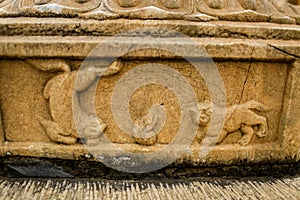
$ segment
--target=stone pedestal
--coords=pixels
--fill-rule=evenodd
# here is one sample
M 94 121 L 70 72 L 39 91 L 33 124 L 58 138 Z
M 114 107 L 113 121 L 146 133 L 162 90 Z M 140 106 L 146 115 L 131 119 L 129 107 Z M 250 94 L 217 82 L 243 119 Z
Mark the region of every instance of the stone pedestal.
M 156 161 L 150 159 L 144 163 L 162 162 L 178 151 L 178 156 L 174 164 L 184 164 L 188 166 L 212 166 L 263 163 L 298 162 L 300 157 L 300 44 L 300 8 L 297 2 L 291 2 L 267 0 L 175 1 L 170 0 L 144 1 L 103 0 L 67 1 L 50 0 L 20 1 L 5 0 L 0 2 L 0 104 L 1 108 L 0 133 L 0 156 L 22 156 L 78 160 L 84 156 L 97 161 L 103 161 L 112 167 L 130 163 L 131 155 L 147 155 L 153 153 Z M 167 66 L 178 73 L 193 89 L 197 101 L 188 117 L 182 114 L 180 98 L 167 87 L 156 83 L 140 85 L 133 93 L 127 106 L 130 118 L 135 125 L 129 134 L 124 131 L 116 121 L 113 112 L 114 93 L 117 84 L 132 70 L 149 63 Z M 209 87 L 215 83 L 207 81 L 216 79 L 198 73 L 193 64 L 200 63 L 204 70 L 210 70 L 211 64 L 215 66 L 221 78 L 226 98 L 222 105 L 214 104 Z M 111 48 L 95 56 L 96 61 L 92 73 L 81 75 L 83 83 L 76 85 L 76 77 L 82 72 L 87 59 L 91 58 L 90 53 L 103 43 L 110 44 Z M 191 127 L 197 125 L 197 130 L 188 147 L 180 139 L 170 146 L 178 134 L 183 118 L 191 123 Z M 112 60 L 110 52 L 119 51 L 123 46 L 140 46 Z M 208 124 L 221 114 L 223 118 L 217 124 L 222 125 L 222 129 L 216 129 Z M 74 118 L 74 112 L 79 110 L 84 117 L 78 120 L 83 123 L 85 127 L 79 127 Z M 200 47 L 207 53 L 200 57 L 192 51 Z M 97 59 L 107 60 L 107 68 L 100 68 Z M 190 43 L 179 34 L 183 34 L 195 43 Z M 167 154 L 154 154 L 165 148 Z M 218 113 L 219 106 L 227 113 Z M 157 43 L 168 48 L 158 49 Z M 183 50 L 181 55 L 176 54 L 178 48 Z M 184 127 L 183 131 L 189 132 L 189 127 Z M 124 90 L 128 90 L 136 87 L 132 85 Z M 95 91 L 84 93 L 93 87 Z M 166 81 L 173 77 L 164 76 Z M 182 85 L 174 82 L 179 89 Z M 123 34 L 121 38 L 116 34 Z

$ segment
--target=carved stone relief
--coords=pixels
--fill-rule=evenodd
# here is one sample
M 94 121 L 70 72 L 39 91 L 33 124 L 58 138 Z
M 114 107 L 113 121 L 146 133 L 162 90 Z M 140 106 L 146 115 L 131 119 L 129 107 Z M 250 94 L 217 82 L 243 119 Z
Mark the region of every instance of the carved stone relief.
M 223 20 L 234 21 L 248 21 L 286 23 L 291 24 L 296 23 L 300 24 L 300 9 L 299 5 L 294 5 L 289 3 L 285 0 L 189 0 L 185 1 L 181 0 L 160 0 L 150 1 L 132 0 L 128 1 L 122 0 L 70 0 L 66 1 L 54 0 L 5 0 L 0 3 L 0 16 L 53 16 L 76 17 L 93 18 L 97 19 L 122 18 L 149 19 L 183 19 L 197 21 Z
M 159 134 L 147 139 L 131 137 L 122 132 L 115 123 L 110 109 L 111 105 L 111 94 L 116 83 L 127 71 L 142 63 L 130 61 L 124 62 L 117 61 L 110 66 L 107 71 L 94 68 L 93 73 L 87 72 L 79 87 L 73 84 L 78 72 L 78 67 L 72 66 L 62 59 L 30 59 L 12 64 L 20 70 L 22 74 L 11 73 L 10 61 L 2 62 L 0 81 L 3 87 L 0 93 L 3 109 L 6 115 L 5 121 L 9 122 L 4 128 L 8 141 L 20 142 L 27 141 L 39 141 L 48 142 L 45 137 L 54 143 L 73 144 L 81 142 L 92 145 L 97 144 L 104 133 L 112 143 L 136 144 L 150 146 L 158 144 L 168 144 L 176 135 L 180 121 L 180 107 L 173 93 L 166 89 L 155 85 L 143 86 L 133 94 L 130 104 L 130 111 L 133 120 L 136 124 L 135 134 L 142 136 L 157 131 L 166 118 L 164 127 Z M 284 90 L 284 83 L 287 75 L 286 67 L 281 64 L 269 63 L 256 63 L 254 67 L 249 67 L 248 63 L 238 62 L 218 63 L 219 69 L 223 77 L 227 88 L 228 110 L 224 129 L 218 143 L 227 144 L 238 143 L 244 146 L 254 143 L 274 142 L 278 140 L 278 122 L 281 112 L 281 106 Z M 162 61 L 162 63 L 170 65 L 183 74 L 192 85 L 199 85 L 195 89 L 199 99 L 200 124 L 195 144 L 200 144 L 205 136 L 211 113 L 211 104 L 204 101 L 209 99 L 209 93 L 201 76 L 193 72 L 191 67 L 183 62 L 177 62 Z M 101 73 L 103 77 L 97 87 L 95 107 L 97 116 L 92 115 L 82 100 L 84 95 L 89 92 L 89 88 Z M 82 120 L 86 120 L 86 126 L 82 128 L 80 136 L 74 124 L 74 114 L 72 110 L 74 106 L 83 112 Z M 39 74 L 42 79 L 37 82 L 40 86 L 36 89 L 35 83 L 23 92 L 19 85 L 24 85 L 30 78 L 37 78 L 32 75 L 27 78 L 28 74 L 35 74 Z M 14 78 L 16 82 L 8 85 L 6 79 Z M 35 71 L 21 71 L 34 66 Z M 161 112 L 160 107 L 165 107 L 166 113 Z M 264 102 L 267 106 L 272 105 L 272 109 L 258 102 Z M 71 98 L 75 88 L 76 98 Z M 27 132 L 33 132 L 34 136 L 28 135 Z M 36 104 L 38 108 L 32 109 Z M 99 127 L 96 122 L 100 123 Z
M 46 85 L 43 92 L 44 98 L 49 101 L 49 107 L 52 120 L 49 120 L 39 117 L 40 123 L 45 130 L 51 141 L 66 144 L 75 144 L 80 137 L 85 143 L 90 144 L 97 143 L 97 139 L 102 135 L 106 127 L 102 120 L 97 117 L 92 115 L 87 111 L 85 111 L 81 101 L 80 103 L 80 93 L 87 90 L 94 83 L 98 76 L 109 76 L 117 73 L 120 69 L 120 64 L 116 61 L 104 71 L 98 68 L 92 68 L 91 71 L 87 71 L 78 85 L 74 84 L 78 71 L 72 71 L 69 65 L 64 60 L 58 60 L 54 63 L 41 62 L 40 60 L 29 60 L 30 63 L 40 70 L 55 72 L 59 71 L 63 72 L 49 80 Z M 74 116 L 72 111 L 74 108 L 82 111 L 83 115 L 81 119 L 86 125 L 79 131 L 84 134 L 79 136 L 77 128 L 74 123 Z M 73 98 L 73 91 L 75 91 L 77 98 Z M 100 126 L 99 124 L 95 122 L 100 122 Z
M 166 113 L 160 111 L 163 110 L 158 108 L 162 106 L 163 105 L 155 105 L 150 108 L 149 113 L 144 116 L 138 119 L 137 119 L 136 123 L 138 128 L 137 130 L 133 130 L 141 137 L 137 138 L 134 138 L 138 144 L 145 145 L 155 145 L 157 142 L 157 136 L 156 134 L 161 126 L 165 123 L 164 119 L 166 118 Z M 142 137 L 148 135 L 154 135 L 154 136 L 149 138 L 143 139 L 144 138 Z
M 254 112 L 256 110 L 261 112 L 265 112 L 270 110 L 269 108 L 262 104 L 256 101 L 252 100 L 240 105 L 234 105 L 227 108 L 226 116 L 223 129 L 216 144 L 222 143 L 225 138 L 231 133 L 238 131 L 242 132 L 242 138 L 237 141 L 238 144 L 244 146 L 249 144 L 254 135 L 257 135 L 259 138 L 266 137 L 268 133 L 268 125 L 266 117 L 259 115 Z M 211 103 L 206 102 L 202 102 L 198 104 L 199 114 L 199 118 L 198 122 L 200 126 L 205 126 L 209 124 L 211 117 L 212 111 L 212 107 Z

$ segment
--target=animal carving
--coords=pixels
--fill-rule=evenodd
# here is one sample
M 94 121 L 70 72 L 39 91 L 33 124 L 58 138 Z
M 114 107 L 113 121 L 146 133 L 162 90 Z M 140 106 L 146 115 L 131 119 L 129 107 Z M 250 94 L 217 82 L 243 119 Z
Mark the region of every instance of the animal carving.
M 227 109 L 226 114 L 224 126 L 222 131 L 218 139 L 217 144 L 221 143 L 228 135 L 228 134 L 232 133 L 236 131 L 240 131 L 243 135 L 241 139 L 237 143 L 243 146 L 248 145 L 255 134 L 256 135 L 261 138 L 267 136 L 268 130 L 267 119 L 263 116 L 257 114 L 253 111 L 270 111 L 265 105 L 253 100 L 240 105 L 233 105 Z M 208 125 L 211 119 L 212 111 L 212 107 L 210 103 L 205 102 L 203 103 L 198 103 L 199 118 L 198 122 L 200 126 L 204 126 Z
M 138 144 L 147 146 L 154 145 L 156 142 L 157 138 L 157 134 L 163 127 L 165 123 L 166 119 L 166 114 L 162 105 L 154 104 L 150 109 L 148 113 L 144 116 L 140 118 L 136 121 L 135 127 L 133 131 L 135 132 L 136 136 L 137 137 L 133 137 Z
M 71 71 L 70 67 L 68 64 L 61 60 L 44 61 L 33 61 L 29 64 L 31 64 L 40 70 L 49 71 L 62 71 L 64 72 L 49 80 L 44 88 L 44 96 L 49 102 L 49 107 L 51 116 L 51 120 L 40 117 L 37 118 L 51 140 L 51 141 L 66 144 L 75 144 L 79 138 L 83 139 L 86 144 L 91 145 L 102 135 L 106 127 L 102 120 L 87 111 L 80 101 L 80 96 L 89 92 L 90 86 L 96 82 L 97 77 L 102 76 L 108 76 L 117 73 L 120 69 L 120 65 L 118 61 L 114 62 L 108 68 L 102 69 L 104 68 L 91 67 L 86 70 L 76 71 Z M 79 113 L 80 126 L 75 127 L 74 118 L 74 111 Z M 78 73 L 82 73 L 79 79 L 76 80 Z M 80 131 L 80 136 L 78 135 L 77 131 Z M 74 91 L 76 95 L 73 96 Z

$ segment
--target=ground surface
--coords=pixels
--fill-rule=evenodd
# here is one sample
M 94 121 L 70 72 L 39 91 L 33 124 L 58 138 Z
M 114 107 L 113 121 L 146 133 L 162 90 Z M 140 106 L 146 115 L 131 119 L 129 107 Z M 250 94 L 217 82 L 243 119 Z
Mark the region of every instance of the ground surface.
M 205 178 L 164 180 L 160 181 L 156 180 L 138 181 L 139 180 L 131 181 L 126 180 L 120 181 L 114 181 L 94 179 L 16 179 L 4 179 L 0 180 L 0 199 L 152 199 L 218 199 L 283 199 L 300 199 L 300 176 L 295 177 L 275 178 L 267 177 L 245 178 L 235 179 L 213 178 Z
M 271 199 L 300 200 L 300 163 L 272 164 L 274 165 L 251 165 L 209 167 L 171 166 L 157 171 L 145 174 L 130 174 L 114 170 L 104 166 L 102 163 L 86 161 L 71 161 L 52 159 L 41 159 L 31 158 L 12 157 L 0 160 L 0 200 L 5 199 L 28 199 L 32 200 L 39 199 L 127 199 L 166 199 L 170 200 L 177 199 L 197 200 L 206 199 L 235 199 Z

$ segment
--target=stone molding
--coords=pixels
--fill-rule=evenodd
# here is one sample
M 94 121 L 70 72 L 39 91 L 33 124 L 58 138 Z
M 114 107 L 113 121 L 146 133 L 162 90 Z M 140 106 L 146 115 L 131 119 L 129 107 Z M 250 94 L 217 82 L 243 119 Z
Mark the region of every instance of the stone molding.
M 196 21 L 211 21 L 218 20 L 252 22 L 269 22 L 289 24 L 300 24 L 300 6 L 288 3 L 284 0 L 157 0 L 153 1 L 129 0 L 68 0 L 64 1 L 56 0 L 0 0 L 0 16 L 4 17 L 11 16 L 20 17 L 18 16 L 37 17 L 56 17 L 60 16 L 68 18 L 72 18 L 76 17 L 94 19 L 115 19 L 119 18 L 140 19 L 178 19 Z

